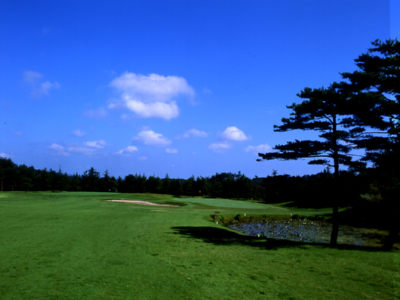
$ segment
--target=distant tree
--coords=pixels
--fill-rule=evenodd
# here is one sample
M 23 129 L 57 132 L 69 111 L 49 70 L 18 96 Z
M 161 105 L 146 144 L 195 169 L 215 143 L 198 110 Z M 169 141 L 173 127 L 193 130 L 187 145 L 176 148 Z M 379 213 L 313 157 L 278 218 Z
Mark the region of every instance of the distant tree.
M 70 178 L 66 172 L 64 174 L 60 174 L 60 190 L 63 191 L 69 191 L 71 187 L 71 182 Z
M 201 196 L 204 196 L 209 194 L 209 186 L 210 186 L 208 182 L 208 178 L 207 177 L 203 177 L 199 176 L 201 177 L 197 177 L 196 182 L 196 192 L 200 193 L 197 195 Z
M 45 191 L 51 190 L 51 179 L 47 170 L 47 168 L 44 168 L 44 169 L 40 171 L 40 190 Z
M 286 108 L 292 109 L 291 117 L 282 119 L 283 125 L 273 127 L 275 132 L 285 132 L 295 130 L 312 130 L 322 132 L 319 136 L 320 140 L 308 140 L 289 142 L 285 145 L 278 145 L 273 148 L 278 152 L 264 153 L 266 154 L 258 153 L 261 158 L 257 161 L 266 160 L 294 160 L 308 158 L 312 159 L 308 164 L 334 166 L 334 176 L 337 180 L 339 173 L 339 164 L 356 166 L 356 162 L 352 162 L 352 156 L 349 152 L 353 149 L 347 142 L 350 137 L 350 133 L 342 126 L 348 125 L 346 117 L 348 113 L 347 103 L 348 95 L 340 92 L 332 85 L 327 89 L 322 88 L 318 89 L 305 88 L 298 96 L 303 99 L 308 99 L 299 104 L 294 103 Z M 331 245 L 336 245 L 338 232 L 338 211 L 339 207 L 337 191 L 338 193 L 339 186 L 332 186 L 331 190 L 329 194 L 334 195 L 333 208 L 333 228 L 330 241 Z M 362 164 L 357 163 L 358 167 Z
M 108 170 L 106 170 L 103 175 L 103 177 L 99 179 L 99 190 L 102 191 L 110 191 L 111 189 L 112 184 L 111 181 L 111 176 L 110 178 Z
M 83 190 L 88 191 L 97 191 L 98 189 L 99 182 L 100 178 L 100 173 L 96 171 L 92 166 L 90 169 L 85 171 L 82 177 L 82 184 Z
M 133 174 L 129 174 L 125 176 L 124 181 L 123 188 L 124 186 L 123 191 L 129 193 L 133 193 L 135 188 L 135 176 Z
M 123 192 L 124 190 L 124 181 L 121 176 L 118 176 L 117 183 L 118 190 L 119 192 Z
M 183 194 L 182 183 L 181 185 L 181 181 L 178 177 L 178 179 L 172 179 L 171 182 L 171 194 L 175 196 L 179 196 Z
M 142 193 L 146 192 L 146 182 L 147 178 L 146 178 L 145 174 L 141 175 L 139 174 L 135 174 L 134 179 L 134 187 L 133 189 L 135 193 Z
M 146 190 L 150 193 L 159 193 L 161 188 L 161 180 L 160 178 L 153 175 L 148 178 L 146 182 Z
M 113 192 L 117 192 L 119 187 L 118 184 L 118 182 L 114 176 L 112 176 L 110 180 L 111 188 L 111 189 Z
M 19 190 L 28 191 L 30 191 L 34 189 L 33 179 L 35 175 L 35 169 L 32 167 L 34 166 L 28 167 L 24 164 L 18 166 L 18 172 L 17 174 Z
M 171 180 L 168 174 L 168 172 L 163 180 L 162 178 L 162 193 L 165 194 L 171 194 Z
M 70 187 L 72 191 L 81 191 L 82 189 L 81 182 L 81 178 L 78 174 L 77 172 L 76 174 L 74 174 L 72 178 Z
M 182 186 L 183 194 L 187 196 L 192 196 L 197 195 L 196 191 L 195 193 L 196 187 L 194 176 L 192 176 L 186 180 L 183 181 Z
M 5 190 L 3 189 L 10 190 L 11 188 L 12 183 L 16 178 L 15 179 L 16 174 L 17 166 L 10 158 L 0 158 L 0 177 L 1 183 L 0 181 L 1 187 L 1 191 Z
M 219 197 L 223 197 L 223 190 L 222 181 L 215 181 L 210 183 L 210 196 L 214 198 Z

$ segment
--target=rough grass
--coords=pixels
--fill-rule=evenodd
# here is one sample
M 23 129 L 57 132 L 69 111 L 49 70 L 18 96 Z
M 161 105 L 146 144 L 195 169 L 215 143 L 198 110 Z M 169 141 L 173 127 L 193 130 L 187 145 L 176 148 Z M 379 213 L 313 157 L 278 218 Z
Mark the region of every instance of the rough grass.
M 43 192 L 33 193 L 3 192 L 0 197 L 0 299 L 338 299 L 400 299 L 399 269 L 400 265 L 399 251 L 383 252 L 373 248 L 349 247 L 330 248 L 326 246 L 257 239 L 239 234 L 211 222 L 210 214 L 217 210 L 224 214 L 244 213 L 275 214 L 290 214 L 290 209 L 284 211 L 272 205 L 265 209 L 256 208 L 248 203 L 237 202 L 237 207 L 227 200 L 218 199 L 211 203 L 198 200 L 176 199 L 169 195 L 98 193 L 59 193 Z M 173 202 L 186 202 L 188 206 L 178 207 L 159 207 L 107 202 L 102 200 L 122 198 L 128 200 L 144 200 L 158 203 Z

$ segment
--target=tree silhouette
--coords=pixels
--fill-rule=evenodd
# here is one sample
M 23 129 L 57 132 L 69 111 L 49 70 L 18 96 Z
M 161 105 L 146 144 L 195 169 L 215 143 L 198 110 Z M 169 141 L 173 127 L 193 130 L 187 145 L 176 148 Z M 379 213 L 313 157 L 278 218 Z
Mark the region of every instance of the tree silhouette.
M 392 213 L 392 226 L 389 237 L 385 243 L 385 249 L 391 249 L 400 231 L 400 223 L 398 219 L 400 215 L 399 199 L 400 187 L 400 84 L 399 76 L 400 72 L 400 44 L 398 40 L 389 39 L 385 43 L 378 40 L 372 42 L 373 47 L 368 49 L 368 53 L 360 55 L 355 61 L 360 70 L 351 73 L 347 72 L 341 73 L 343 79 L 347 79 L 347 82 L 341 82 L 335 86 L 347 94 L 351 95 L 350 100 L 353 117 L 348 119 L 348 125 L 360 128 L 361 125 L 363 129 L 353 130 L 359 135 L 352 141 L 359 150 L 364 148 L 366 153 L 363 160 L 372 162 L 375 166 L 371 171 L 380 188 L 385 204 Z
M 286 107 L 292 110 L 291 117 L 282 119 L 283 125 L 278 126 L 274 125 L 274 132 L 285 132 L 295 130 L 312 130 L 320 132 L 319 140 L 296 140 L 283 145 L 278 145 L 273 148 L 279 151 L 263 154 L 259 152 L 260 159 L 257 161 L 266 160 L 294 160 L 308 158 L 313 159 L 307 163 L 314 165 L 325 165 L 334 167 L 334 175 L 336 186 L 332 186 L 333 206 L 333 227 L 330 241 L 331 245 L 336 245 L 338 232 L 338 211 L 339 207 L 338 198 L 338 184 L 339 166 L 340 164 L 354 167 L 360 164 L 352 161 L 352 154 L 348 153 L 352 150 L 352 146 L 348 142 L 351 135 L 343 126 L 348 125 L 347 110 L 348 95 L 340 92 L 332 84 L 328 89 L 322 88 L 316 89 L 306 88 L 297 96 L 303 99 L 308 99 L 299 104 L 294 103 Z

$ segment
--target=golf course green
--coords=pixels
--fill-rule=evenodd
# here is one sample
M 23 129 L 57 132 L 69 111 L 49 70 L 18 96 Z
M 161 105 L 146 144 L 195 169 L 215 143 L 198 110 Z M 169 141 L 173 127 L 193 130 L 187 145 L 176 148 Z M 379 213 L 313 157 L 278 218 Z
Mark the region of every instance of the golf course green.
M 247 201 L 194 198 L 175 198 L 169 195 L 74 192 L 1 192 L 0 200 L 0 299 L 171 299 L 400 299 L 400 251 L 384 252 L 377 248 L 350 246 L 331 247 L 327 245 L 303 243 L 252 237 L 235 232 L 213 222 L 210 215 L 219 210 L 219 215 L 231 216 L 237 214 L 277 215 L 288 216 L 291 212 L 301 213 L 288 208 Z M 104 201 L 121 199 L 147 201 L 163 204 L 179 203 L 180 207 L 154 206 Z M 329 210 L 303 210 L 304 214 L 313 215 L 325 213 Z

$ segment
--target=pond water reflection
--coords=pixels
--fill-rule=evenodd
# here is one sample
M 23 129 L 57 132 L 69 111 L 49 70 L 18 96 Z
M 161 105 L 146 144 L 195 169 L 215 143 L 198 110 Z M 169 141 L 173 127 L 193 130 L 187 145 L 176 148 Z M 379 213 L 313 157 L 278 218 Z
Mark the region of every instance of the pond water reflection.
M 329 243 L 332 229 L 332 224 L 328 222 L 303 219 L 290 220 L 273 220 L 259 221 L 248 223 L 239 223 L 229 224 L 227 227 L 231 229 L 245 234 L 251 236 L 257 236 L 276 239 L 281 239 L 293 241 L 298 241 L 312 243 Z M 339 227 L 338 244 L 342 244 L 362 246 L 379 246 L 379 241 L 371 239 L 371 232 L 365 228 L 358 228 L 345 225 L 340 225 Z

